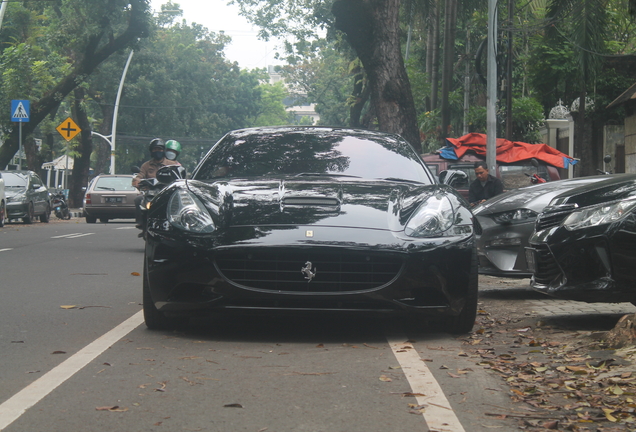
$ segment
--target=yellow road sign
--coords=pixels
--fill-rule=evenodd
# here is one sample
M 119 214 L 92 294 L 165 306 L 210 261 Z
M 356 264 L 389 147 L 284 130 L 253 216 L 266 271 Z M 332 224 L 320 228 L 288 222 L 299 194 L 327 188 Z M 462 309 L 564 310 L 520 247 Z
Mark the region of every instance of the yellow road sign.
M 81 132 L 81 130 L 77 124 L 73 120 L 71 117 L 69 117 L 61 123 L 56 129 L 65 140 L 69 141 L 73 139 L 77 134 Z

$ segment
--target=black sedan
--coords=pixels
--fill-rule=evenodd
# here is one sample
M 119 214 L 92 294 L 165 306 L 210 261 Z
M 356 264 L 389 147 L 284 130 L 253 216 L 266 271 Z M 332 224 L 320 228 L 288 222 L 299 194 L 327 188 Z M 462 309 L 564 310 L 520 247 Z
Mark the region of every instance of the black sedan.
M 477 302 L 477 271 L 472 215 L 461 196 L 448 186 L 438 184 L 412 147 L 398 135 L 359 130 L 310 127 L 274 127 L 239 130 L 228 133 L 207 153 L 188 180 L 180 180 L 165 188 L 153 201 L 148 216 L 148 233 L 145 251 L 143 302 L 146 325 L 152 329 L 169 328 L 191 316 L 215 314 L 226 311 L 262 313 L 363 313 L 417 316 L 419 321 L 440 320 L 448 331 L 460 333 L 470 331 L 475 321 Z
M 602 181 L 608 176 L 594 176 L 547 182 L 508 191 L 496 196 L 473 208 L 473 213 L 478 223 L 476 240 L 479 263 L 479 273 L 499 277 L 528 278 L 532 276 L 532 271 L 527 267 L 525 250 L 529 245 L 529 240 L 534 231 L 536 219 L 553 198 L 572 189 L 591 183 Z
M 555 297 L 572 300 L 591 302 L 636 302 L 636 175 L 632 174 L 613 175 L 604 181 L 593 183 L 573 189 L 556 197 L 538 218 L 535 233 L 530 240 L 530 247 L 527 253 L 529 265 L 534 268 L 532 287 L 536 290 Z

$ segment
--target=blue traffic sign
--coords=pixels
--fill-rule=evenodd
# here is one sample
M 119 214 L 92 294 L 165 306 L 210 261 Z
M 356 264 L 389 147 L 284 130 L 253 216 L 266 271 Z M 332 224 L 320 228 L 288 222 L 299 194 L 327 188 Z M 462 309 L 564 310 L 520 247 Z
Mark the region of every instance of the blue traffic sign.
M 30 118 L 30 100 L 11 100 L 11 122 L 29 122 Z

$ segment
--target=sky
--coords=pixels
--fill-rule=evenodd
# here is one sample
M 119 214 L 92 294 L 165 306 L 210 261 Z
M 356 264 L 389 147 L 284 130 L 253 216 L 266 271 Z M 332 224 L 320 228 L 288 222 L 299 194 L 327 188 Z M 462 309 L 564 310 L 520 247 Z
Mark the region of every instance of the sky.
M 232 43 L 225 48 L 225 56 L 229 61 L 238 62 L 240 67 L 246 69 L 265 68 L 269 65 L 282 64 L 274 58 L 277 46 L 280 42 L 272 40 L 266 42 L 257 38 L 257 28 L 252 26 L 244 17 L 240 16 L 236 5 L 227 6 L 227 0 L 172 0 L 178 3 L 183 11 L 183 17 L 189 24 L 195 22 L 206 27 L 211 31 L 216 33 L 223 31 L 232 38 Z M 150 4 L 154 11 L 160 11 L 162 4 L 167 3 L 167 0 L 151 0 Z

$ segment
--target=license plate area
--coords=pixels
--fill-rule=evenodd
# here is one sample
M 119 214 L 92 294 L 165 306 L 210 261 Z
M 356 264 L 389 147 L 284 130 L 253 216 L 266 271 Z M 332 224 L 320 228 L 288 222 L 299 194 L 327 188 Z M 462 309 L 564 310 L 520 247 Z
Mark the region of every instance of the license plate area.
M 123 197 L 105 197 L 105 202 L 111 204 L 122 203 L 123 201 Z
M 530 248 L 525 248 L 526 262 L 528 270 L 533 273 L 536 272 L 536 249 Z

